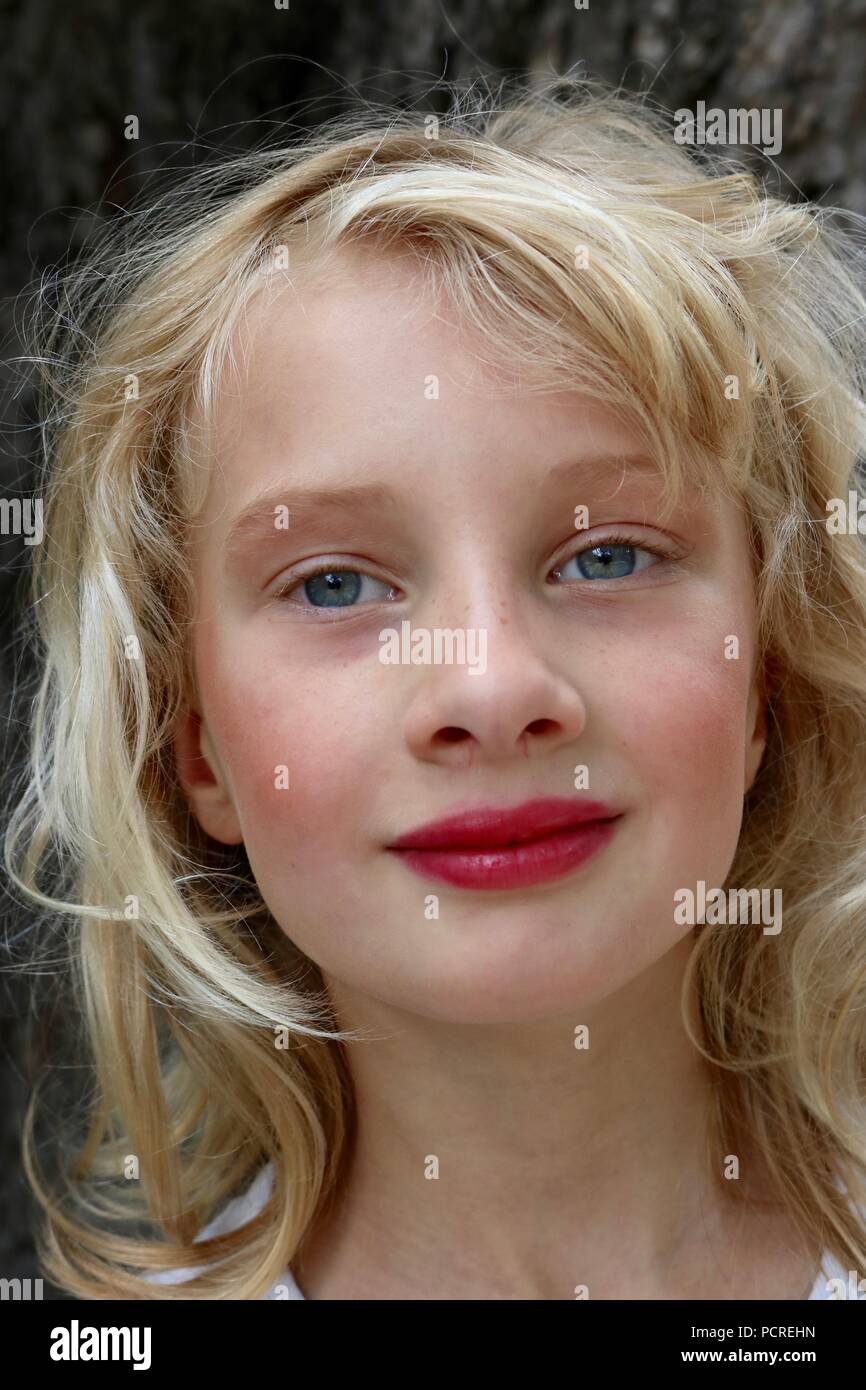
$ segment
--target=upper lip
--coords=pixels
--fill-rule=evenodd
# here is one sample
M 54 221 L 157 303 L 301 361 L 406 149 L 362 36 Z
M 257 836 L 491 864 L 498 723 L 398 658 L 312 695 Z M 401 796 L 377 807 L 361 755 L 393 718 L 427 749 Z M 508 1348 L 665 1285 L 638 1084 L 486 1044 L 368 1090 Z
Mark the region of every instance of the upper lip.
M 621 814 L 617 809 L 597 800 L 558 797 L 533 799 L 511 807 L 479 806 L 423 825 L 401 836 L 390 844 L 388 848 L 403 849 L 487 848 L 530 841 L 583 822 L 612 819 Z

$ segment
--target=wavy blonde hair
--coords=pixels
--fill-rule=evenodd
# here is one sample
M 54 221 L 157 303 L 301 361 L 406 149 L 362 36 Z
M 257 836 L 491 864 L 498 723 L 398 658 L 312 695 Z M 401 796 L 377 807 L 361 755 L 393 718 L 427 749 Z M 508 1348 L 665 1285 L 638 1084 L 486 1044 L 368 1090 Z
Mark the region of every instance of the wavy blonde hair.
M 858 281 L 857 246 L 838 211 L 786 201 L 738 164 L 675 144 L 669 117 L 646 98 L 562 77 L 534 91 L 451 86 L 447 116 L 364 106 L 294 143 L 203 165 L 156 199 L 146 197 L 107 228 L 89 255 L 36 295 L 36 361 L 44 369 L 44 544 L 35 548 L 24 630 L 39 656 L 26 769 L 13 789 L 4 863 L 26 906 L 41 967 L 69 998 L 71 1027 L 56 1026 L 63 1062 L 63 1130 L 46 1099 L 50 1067 L 38 1078 L 25 1125 L 23 1161 L 45 1215 L 39 1251 L 46 1275 L 78 1297 L 256 1299 L 278 1278 L 340 1186 L 355 1124 L 346 1032 L 337 1030 L 320 973 L 270 919 L 242 849 L 219 846 L 198 829 L 179 787 L 171 752 L 172 724 L 194 687 L 188 661 L 192 589 L 184 542 L 209 476 L 195 420 L 208 420 L 234 325 L 255 293 L 308 269 L 326 274 L 330 255 L 352 242 L 411 254 L 429 289 L 448 296 L 500 364 L 517 365 L 524 388 L 581 388 L 636 423 L 663 467 L 672 501 L 685 478 L 740 499 L 747 511 L 757 585 L 759 645 L 770 719 L 768 750 L 749 796 L 730 882 L 783 888 L 786 925 L 777 937 L 730 925 L 698 927 L 682 995 L 684 1021 L 713 1075 L 707 1155 L 715 1175 L 744 1132 L 758 1140 L 778 1192 L 804 1235 L 848 1265 L 866 1269 L 863 1225 L 838 1184 L 862 1204 L 866 1148 L 866 557 L 860 536 L 827 532 L 827 500 L 855 490 L 863 443 L 866 306 Z M 274 1189 L 264 1209 L 239 1231 L 194 1244 L 197 1231 L 267 1160 L 274 1163 Z M 141 1271 L 207 1265 L 191 1283 L 153 1286 Z M 71 1058 L 80 1059 L 82 1086 L 70 1103 Z M 691 989 L 697 991 L 699 1030 L 687 1018 Z

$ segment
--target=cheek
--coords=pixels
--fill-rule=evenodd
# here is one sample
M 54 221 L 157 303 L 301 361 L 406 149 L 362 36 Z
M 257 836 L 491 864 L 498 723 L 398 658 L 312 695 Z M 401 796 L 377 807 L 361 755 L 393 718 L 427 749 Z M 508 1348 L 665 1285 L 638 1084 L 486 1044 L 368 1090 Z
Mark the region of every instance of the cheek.
M 677 888 L 692 884 L 699 878 L 720 886 L 728 874 L 736 849 L 742 823 L 745 786 L 744 759 L 750 731 L 747 727 L 751 657 L 726 661 L 722 641 L 712 638 L 699 647 L 690 644 L 687 652 L 669 645 L 665 657 L 645 661 L 641 678 L 633 677 L 613 717 L 611 733 L 635 779 L 643 868 L 666 901 Z
M 356 665 L 344 673 L 332 669 L 302 672 L 281 665 L 272 651 L 265 659 L 259 651 L 257 660 L 213 661 L 203 676 L 208 722 L 230 780 L 248 856 L 262 889 L 298 867 L 326 866 L 330 882 L 347 856 L 338 851 L 357 838 L 382 768 L 380 698 L 364 688 L 362 674 Z
M 596 714 L 606 722 L 601 747 L 615 745 L 646 786 L 643 791 L 658 802 L 669 802 L 675 795 L 686 802 L 728 803 L 740 809 L 744 792 L 744 760 L 752 729 L 747 728 L 754 653 L 753 612 L 734 575 L 725 585 L 719 582 L 691 593 L 686 604 L 673 590 L 670 604 L 661 605 L 652 624 L 632 618 L 626 628 L 606 633 L 596 652 L 602 680 L 591 680 Z M 730 656 L 732 634 L 738 636 L 737 656 Z
M 632 688 L 630 713 L 622 722 L 623 735 L 634 748 L 635 765 L 651 772 L 660 794 L 676 787 L 731 793 L 741 799 L 748 699 L 747 674 L 739 662 L 727 662 L 716 654 L 684 660 L 674 653 L 656 664 Z
M 682 640 L 677 648 L 673 640 L 653 643 L 645 638 L 631 644 L 628 668 L 612 657 L 602 685 L 593 683 L 596 702 L 606 689 L 619 695 L 604 695 L 604 727 L 597 744 L 602 763 L 611 749 L 629 787 L 631 812 L 616 850 L 615 868 L 597 902 L 597 931 L 587 947 L 587 978 L 593 989 L 604 993 L 612 980 L 626 979 L 690 935 L 692 927 L 675 920 L 676 893 L 686 887 L 694 890 L 701 879 L 709 887 L 722 887 L 729 874 L 742 826 L 744 783 L 743 769 L 750 666 L 748 659 L 725 661 L 722 642 L 711 635 L 702 643 Z

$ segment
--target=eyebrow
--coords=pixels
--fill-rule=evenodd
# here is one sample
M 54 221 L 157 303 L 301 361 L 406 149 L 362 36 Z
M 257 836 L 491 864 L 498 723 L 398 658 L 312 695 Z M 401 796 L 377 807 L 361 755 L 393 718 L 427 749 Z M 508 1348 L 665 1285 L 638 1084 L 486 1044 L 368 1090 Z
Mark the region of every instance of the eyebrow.
M 350 517 L 366 509 L 392 513 L 399 509 L 398 498 L 386 484 L 370 483 L 342 487 L 298 489 L 279 487 L 271 489 L 255 497 L 232 524 L 226 541 L 225 558 L 231 564 L 252 542 L 269 538 L 275 534 L 275 515 L 277 507 L 287 507 L 290 532 L 293 528 L 297 517 Z
M 250 544 L 273 537 L 275 533 L 275 516 L 277 507 L 287 507 L 290 532 L 298 518 L 335 519 L 356 516 L 363 511 L 383 513 L 392 517 L 401 514 L 403 509 L 399 496 L 387 485 L 379 482 L 359 484 L 326 488 L 272 488 L 256 496 L 239 514 L 230 527 L 224 551 L 226 564 L 230 566 Z M 590 483 L 607 474 L 617 465 L 626 473 L 660 475 L 659 464 L 647 454 L 609 453 L 568 458 L 552 466 L 544 476 L 544 481 L 562 483 L 570 481 Z

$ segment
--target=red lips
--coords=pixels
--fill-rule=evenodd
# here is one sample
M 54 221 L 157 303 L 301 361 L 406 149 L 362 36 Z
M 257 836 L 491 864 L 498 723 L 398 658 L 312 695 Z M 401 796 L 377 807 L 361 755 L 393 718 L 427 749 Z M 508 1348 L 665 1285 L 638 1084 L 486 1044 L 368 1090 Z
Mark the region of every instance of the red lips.
M 570 873 L 609 843 L 623 814 L 605 803 L 581 798 L 540 798 L 512 808 L 480 807 L 430 823 L 400 837 L 389 848 L 412 872 L 462 888 L 489 890 L 526 888 Z
M 540 838 L 571 826 L 593 821 L 614 819 L 620 812 L 603 802 L 580 798 L 537 798 L 511 808 L 481 806 L 466 812 L 428 823 L 398 838 L 389 847 L 399 849 L 485 848 L 512 845 Z

